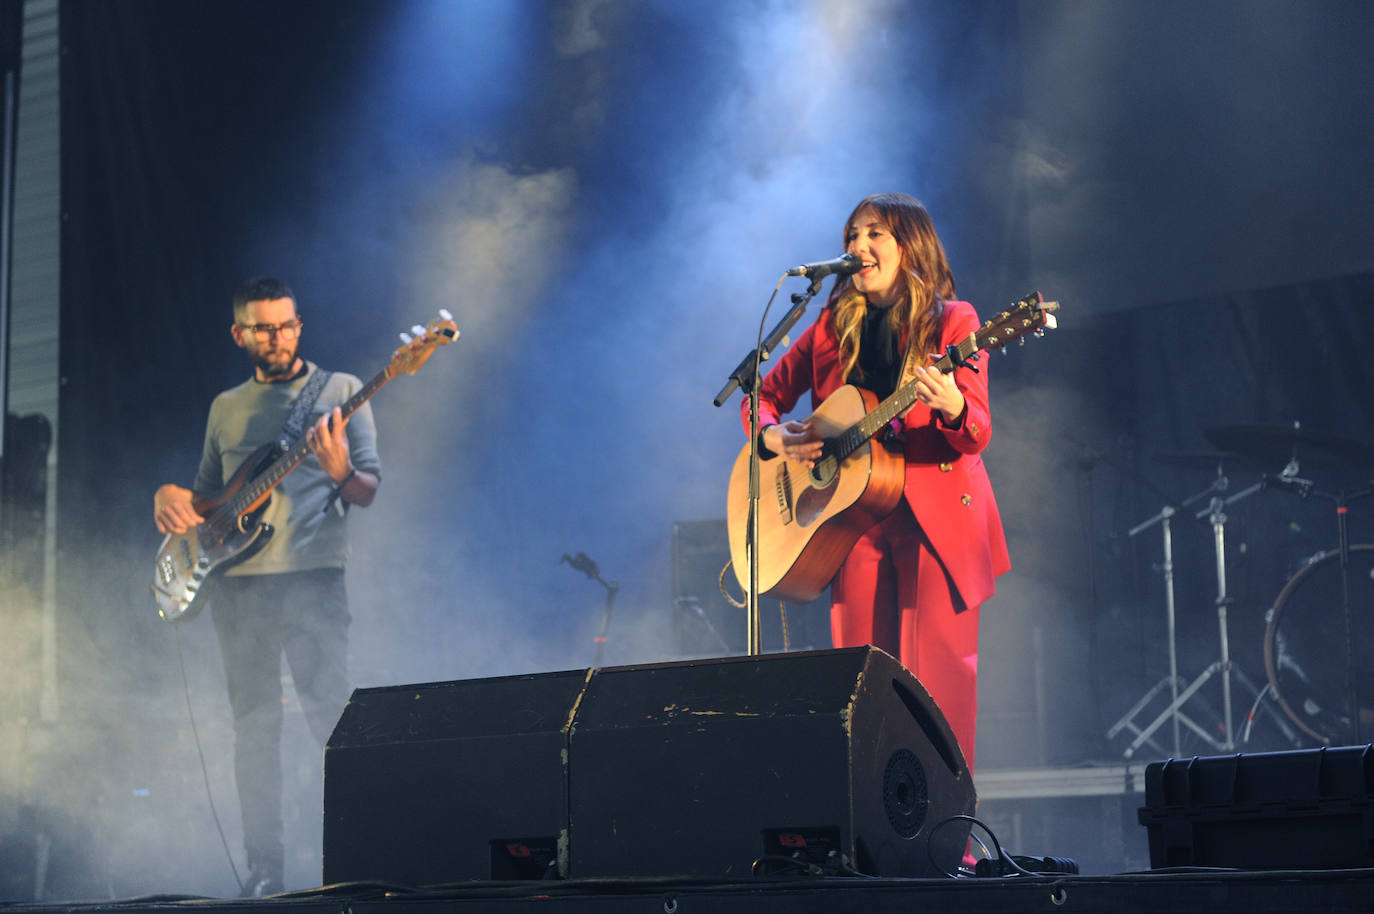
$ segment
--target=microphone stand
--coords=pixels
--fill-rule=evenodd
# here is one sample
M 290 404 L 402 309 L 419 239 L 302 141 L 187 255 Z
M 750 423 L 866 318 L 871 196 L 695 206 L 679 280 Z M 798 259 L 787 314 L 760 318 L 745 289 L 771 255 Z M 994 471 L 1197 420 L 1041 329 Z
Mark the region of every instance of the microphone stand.
M 618 592 L 618 583 L 605 581 L 600 575 L 598 565 L 583 552 L 578 552 L 573 558 L 564 553 L 560 561 L 568 564 L 575 570 L 581 571 L 604 586 L 607 593 L 600 635 L 594 639 L 597 645 L 594 666 L 599 668 L 602 663 L 603 652 L 606 641 L 615 597 Z
M 761 624 L 759 606 L 758 559 L 759 509 L 759 398 L 758 385 L 761 362 L 766 360 L 801 317 L 810 301 L 819 291 L 824 275 L 813 277 L 806 291 L 791 295 L 792 307 L 766 337 L 762 338 L 763 326 L 772 302 L 788 274 L 784 274 L 775 288 L 760 322 L 759 332 L 761 339 L 757 348 L 745 356 L 730 375 L 725 385 L 713 401 L 714 406 L 721 406 L 737 386 L 749 395 L 750 412 L 747 550 L 749 565 L 746 599 L 747 633 L 747 654 L 754 655 L 762 654 Z

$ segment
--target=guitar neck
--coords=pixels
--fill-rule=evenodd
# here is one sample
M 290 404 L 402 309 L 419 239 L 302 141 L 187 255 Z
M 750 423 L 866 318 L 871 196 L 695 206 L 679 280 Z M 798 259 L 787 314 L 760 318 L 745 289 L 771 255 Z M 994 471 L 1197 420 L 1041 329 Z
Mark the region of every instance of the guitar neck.
M 858 422 L 834 438 L 835 455 L 841 460 L 846 458 L 914 404 L 916 400 L 917 380 L 913 378 L 890 395 Z M 980 350 L 976 332 L 971 334 L 957 345 L 956 349 L 960 362 Z M 957 362 L 947 354 L 940 357 L 931 367 L 946 374 L 954 370 Z
M 278 485 L 286 476 L 300 464 L 309 453 L 309 445 L 303 434 L 296 443 L 274 460 L 272 464 L 247 483 L 224 508 L 233 518 L 243 513 L 252 505 Z M 376 375 L 340 407 L 343 418 L 347 419 L 388 382 L 395 374 L 389 365 Z
M 1042 335 L 1045 329 L 1054 327 L 1053 312 L 1058 309 L 1058 303 L 1045 301 L 1039 292 L 1032 292 L 949 348 L 931 367 L 948 375 L 980 351 L 998 349 L 1029 334 Z M 862 419 L 832 439 L 832 450 L 841 461 L 846 458 L 914 404 L 916 400 L 917 379 L 913 378 L 895 391 Z

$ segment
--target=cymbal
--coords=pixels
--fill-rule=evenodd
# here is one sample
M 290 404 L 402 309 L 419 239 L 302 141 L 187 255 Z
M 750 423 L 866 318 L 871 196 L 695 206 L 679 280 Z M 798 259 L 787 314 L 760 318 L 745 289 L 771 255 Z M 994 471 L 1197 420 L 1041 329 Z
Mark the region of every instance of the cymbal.
M 1186 468 L 1213 471 L 1225 463 L 1234 463 L 1246 459 L 1232 452 L 1196 450 L 1198 451 L 1187 451 L 1161 452 L 1154 455 L 1153 460 L 1158 463 Z
M 1374 447 L 1351 438 L 1306 430 L 1296 425 L 1258 424 L 1241 424 L 1206 429 L 1203 436 L 1215 447 L 1278 466 L 1286 465 L 1289 460 L 1296 458 L 1300 463 L 1320 468 L 1342 470 L 1360 470 L 1374 468 Z

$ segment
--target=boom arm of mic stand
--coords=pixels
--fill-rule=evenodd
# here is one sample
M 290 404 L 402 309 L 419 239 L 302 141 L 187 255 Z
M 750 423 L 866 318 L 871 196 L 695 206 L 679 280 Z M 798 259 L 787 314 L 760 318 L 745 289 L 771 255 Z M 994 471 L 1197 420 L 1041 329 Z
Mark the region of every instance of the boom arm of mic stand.
M 756 377 L 758 365 L 769 358 L 772 352 L 801 317 L 810 301 L 819 290 L 823 277 L 813 280 L 805 293 L 794 294 L 791 298 L 793 306 L 762 342 L 759 348 L 748 353 L 728 377 L 726 384 L 713 400 L 713 405 L 720 407 L 737 387 L 747 393 L 751 390 Z
M 759 484 L 759 394 L 758 390 L 759 366 L 800 318 L 809 302 L 819 292 L 822 276 L 812 279 L 807 291 L 792 295 L 793 306 L 755 350 L 740 363 L 714 402 L 719 407 L 737 385 L 749 394 L 750 410 L 747 548 L 749 561 L 749 584 L 746 595 L 747 633 L 747 654 L 754 656 L 762 654 L 761 625 L 759 606 L 759 558 L 758 554 L 760 489 Z M 785 273 L 774 290 L 775 295 L 786 277 Z

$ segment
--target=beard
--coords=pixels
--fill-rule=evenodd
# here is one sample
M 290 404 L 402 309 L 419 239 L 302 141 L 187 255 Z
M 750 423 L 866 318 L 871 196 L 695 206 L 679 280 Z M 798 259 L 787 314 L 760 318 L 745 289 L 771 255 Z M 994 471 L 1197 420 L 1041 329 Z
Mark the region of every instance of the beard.
M 251 358 L 254 366 L 267 380 L 283 380 L 292 377 L 298 351 L 298 344 L 294 344 L 289 347 L 278 346 L 274 350 L 264 353 L 255 350 L 251 352 Z

